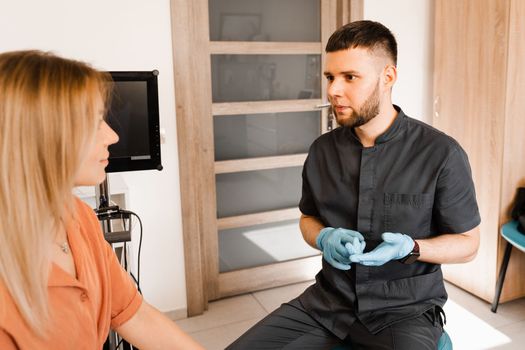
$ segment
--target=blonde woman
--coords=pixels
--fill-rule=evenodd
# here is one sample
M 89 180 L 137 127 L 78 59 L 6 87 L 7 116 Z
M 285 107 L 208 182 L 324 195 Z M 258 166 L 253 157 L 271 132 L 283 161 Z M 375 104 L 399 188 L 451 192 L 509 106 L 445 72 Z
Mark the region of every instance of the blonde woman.
M 20 51 L 0 54 L 0 349 L 101 349 L 111 327 L 127 340 L 141 349 L 203 349 L 161 313 L 145 302 L 126 273 L 119 265 L 109 245 L 104 241 L 97 218 L 89 207 L 71 194 L 73 186 L 98 184 L 104 180 L 109 146 L 119 138 L 104 121 L 104 109 L 107 93 L 107 76 L 83 63 L 65 59 L 38 51 Z

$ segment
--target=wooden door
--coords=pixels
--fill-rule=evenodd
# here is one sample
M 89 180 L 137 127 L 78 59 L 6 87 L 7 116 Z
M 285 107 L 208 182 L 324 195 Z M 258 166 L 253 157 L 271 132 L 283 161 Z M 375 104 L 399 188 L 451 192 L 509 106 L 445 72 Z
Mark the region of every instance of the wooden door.
M 525 187 L 525 68 L 523 64 L 525 57 L 525 1 L 519 0 L 511 0 L 510 5 L 509 16 L 508 53 L 505 114 L 505 123 L 503 143 L 503 157 L 500 201 L 501 205 L 499 213 L 500 224 L 504 223 L 509 220 L 510 205 L 514 199 L 517 187 Z M 525 296 L 525 254 L 514 248 L 507 270 L 507 277 L 504 284 L 500 301 L 504 302 Z M 498 270 L 501 263 L 506 241 L 500 237 L 498 253 Z
M 520 63 L 525 56 L 523 42 L 525 30 L 525 8 L 522 1 L 464 0 L 436 0 L 435 6 L 434 126 L 455 138 L 467 152 L 471 164 L 481 218 L 481 240 L 479 252 L 475 260 L 467 264 L 449 265 L 443 267 L 445 279 L 488 301 L 494 297 L 495 284 L 503 251 L 502 241 L 499 237 L 499 226 L 509 219 L 507 210 L 518 185 L 523 185 L 525 178 L 525 164 L 523 136 L 518 135 L 523 132 L 523 101 L 516 96 L 525 92 L 523 81 L 525 71 Z M 501 301 L 525 295 L 525 279 L 522 275 L 525 261 L 519 254 L 514 254 L 508 272 Z
M 172 0 L 172 26 L 179 154 L 185 253 L 188 312 L 189 316 L 202 313 L 208 300 L 311 279 L 322 265 L 319 253 L 303 241 L 298 228 L 299 211 L 297 207 L 301 190 L 301 170 L 310 143 L 327 129 L 327 112 L 316 107 L 326 100 L 325 82 L 322 73 L 324 62 L 323 49 L 330 34 L 341 24 L 349 21 L 350 9 L 355 16 L 362 17 L 362 1 L 300 0 L 198 0 L 192 1 Z

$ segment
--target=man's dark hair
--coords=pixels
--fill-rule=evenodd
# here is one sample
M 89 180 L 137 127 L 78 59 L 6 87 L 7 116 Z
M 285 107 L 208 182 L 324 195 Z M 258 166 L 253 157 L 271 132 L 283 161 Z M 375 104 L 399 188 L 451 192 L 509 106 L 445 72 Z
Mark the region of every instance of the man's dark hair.
M 328 53 L 357 47 L 366 48 L 370 50 L 381 50 L 391 58 L 395 65 L 397 65 L 397 43 L 395 38 L 390 30 L 380 23 L 368 20 L 362 20 L 349 23 L 339 28 L 332 34 L 327 43 L 325 51 Z

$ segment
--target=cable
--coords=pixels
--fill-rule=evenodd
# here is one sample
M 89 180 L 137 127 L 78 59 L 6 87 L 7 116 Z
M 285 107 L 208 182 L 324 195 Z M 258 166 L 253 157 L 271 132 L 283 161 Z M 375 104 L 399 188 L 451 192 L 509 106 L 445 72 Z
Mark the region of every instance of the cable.
M 131 215 L 137 218 L 139 222 L 140 232 L 139 243 L 137 261 L 137 277 L 135 278 L 131 272 L 130 274 L 135 281 L 137 285 L 139 292 L 142 294 L 140 287 L 140 267 L 141 251 L 142 243 L 143 231 L 143 227 L 142 222 L 140 218 L 137 214 L 133 212 L 128 210 L 120 209 L 120 213 Z
M 123 242 L 123 250 L 124 268 L 127 272 L 128 270 L 127 255 L 127 242 Z M 124 217 L 121 218 L 122 222 L 122 226 L 125 231 L 130 231 L 130 227 L 126 227 L 126 223 Z
M 129 210 L 122 209 L 115 205 L 110 207 L 94 209 L 100 221 L 116 219 L 121 218 L 123 223 L 123 227 L 126 231 L 130 231 L 134 225 L 132 225 L 131 216 L 136 217 L 139 222 L 140 231 L 138 252 L 137 261 L 137 278 L 130 272 L 130 274 L 134 280 L 137 285 L 138 291 L 142 294 L 140 286 L 140 265 L 142 244 L 143 232 L 143 225 L 141 220 L 139 216 L 135 213 Z M 127 254 L 125 254 L 126 250 L 126 244 L 124 241 L 124 263 L 127 269 Z M 129 226 L 126 229 L 125 219 L 128 219 Z
M 139 284 L 137 280 L 133 274 L 134 273 L 129 272 L 131 273 L 129 273 L 132 278 L 137 285 L 138 290 L 141 295 L 142 293 L 142 292 Z
M 124 264 L 124 268 L 127 272 L 128 269 L 127 258 L 127 247 L 126 242 L 123 242 L 123 256 Z
M 106 220 L 117 219 L 119 216 L 122 221 L 123 230 L 131 232 L 133 226 L 131 216 L 135 216 L 139 222 L 140 231 L 138 252 L 137 261 L 137 279 L 130 270 L 129 273 L 132 278 L 136 284 L 139 293 L 142 294 L 140 286 L 140 262 L 142 245 L 143 229 L 142 221 L 138 215 L 132 211 L 120 209 L 117 205 L 111 207 L 101 208 L 95 210 L 97 216 L 101 221 Z M 128 264 L 127 259 L 127 242 L 124 241 L 123 244 L 124 265 L 124 269 L 127 271 Z M 118 350 L 125 340 L 119 336 L 120 340 L 115 346 L 114 350 Z M 126 218 L 128 221 L 128 225 L 126 228 Z M 127 342 L 124 344 L 128 344 Z
M 120 340 L 114 349 L 114 350 L 118 350 L 124 339 L 122 337 Z

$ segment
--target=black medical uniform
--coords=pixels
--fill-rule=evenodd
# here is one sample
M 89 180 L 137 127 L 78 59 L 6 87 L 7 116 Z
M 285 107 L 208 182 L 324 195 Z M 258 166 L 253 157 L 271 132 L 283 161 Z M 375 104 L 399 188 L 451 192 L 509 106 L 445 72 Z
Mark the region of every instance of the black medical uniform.
M 303 214 L 316 217 L 326 226 L 347 228 L 361 232 L 367 241 L 365 251 L 370 251 L 380 243 L 382 232 L 404 233 L 415 239 L 425 239 L 445 233 L 462 233 L 479 226 L 480 220 L 470 168 L 466 154 L 455 140 L 426 124 L 406 116 L 399 107 L 395 106 L 398 114 L 392 125 L 377 139 L 373 147 L 363 147 L 352 128 L 341 127 L 319 137 L 312 145 L 303 169 L 303 192 L 299 207 Z M 232 344 L 230 349 L 330 349 L 342 340 L 354 349 L 434 349 L 441 332 L 437 315 L 447 299 L 440 266 L 418 261 L 409 266 L 393 260 L 381 266 L 366 266 L 354 263 L 349 271 L 338 270 L 323 260 L 323 267 L 316 277 L 316 282 L 297 298 L 282 306 Z

